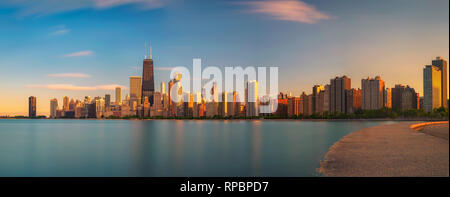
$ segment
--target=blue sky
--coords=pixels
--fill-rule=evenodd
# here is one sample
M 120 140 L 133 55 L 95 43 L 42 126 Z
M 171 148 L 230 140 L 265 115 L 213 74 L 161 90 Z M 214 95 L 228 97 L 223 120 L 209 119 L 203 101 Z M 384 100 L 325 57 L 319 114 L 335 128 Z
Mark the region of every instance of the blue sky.
M 192 65 L 192 58 L 202 58 L 202 66 L 279 66 L 279 89 L 297 95 L 304 91 L 309 93 L 313 84 L 327 84 L 332 77 L 345 74 L 352 78 L 352 86 L 358 88 L 362 77 L 381 75 L 389 87 L 398 84 L 408 84 L 422 92 L 422 68 L 438 55 L 448 59 L 449 49 L 449 0 L 424 1 L 420 0 L 338 0 L 289 0 L 285 1 L 263 0 L 236 1 L 232 0 L 69 0 L 63 2 L 52 0 L 25 1 L 21 0 L 5 0 L 0 3 L 0 89 L 2 93 L 0 100 L 0 114 L 25 114 L 27 110 L 27 96 L 34 95 L 38 97 L 38 113 L 47 114 L 49 110 L 49 100 L 54 97 L 61 101 L 64 95 L 82 99 L 85 95 L 102 96 L 106 93 L 113 94 L 110 88 L 116 85 L 129 86 L 129 76 L 140 75 L 145 41 L 152 45 L 157 85 L 161 80 L 168 81 L 169 73 L 166 68 Z M 67 90 L 48 87 L 57 84 L 73 85 L 78 90 Z

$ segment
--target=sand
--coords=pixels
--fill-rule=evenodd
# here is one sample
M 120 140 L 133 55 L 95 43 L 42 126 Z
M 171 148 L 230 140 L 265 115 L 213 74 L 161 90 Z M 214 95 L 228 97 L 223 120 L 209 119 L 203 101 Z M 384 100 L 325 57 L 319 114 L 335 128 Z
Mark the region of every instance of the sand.
M 333 145 L 325 156 L 324 160 L 321 165 L 319 172 L 325 176 L 331 176 L 346 177 L 350 176 L 363 177 L 393 177 L 414 176 L 425 177 L 440 176 L 449 177 L 449 143 L 448 139 L 449 131 L 449 123 L 444 124 L 428 125 L 414 130 L 410 128 L 414 123 L 409 122 L 390 125 L 381 125 L 361 130 L 350 134 L 344 137 Z

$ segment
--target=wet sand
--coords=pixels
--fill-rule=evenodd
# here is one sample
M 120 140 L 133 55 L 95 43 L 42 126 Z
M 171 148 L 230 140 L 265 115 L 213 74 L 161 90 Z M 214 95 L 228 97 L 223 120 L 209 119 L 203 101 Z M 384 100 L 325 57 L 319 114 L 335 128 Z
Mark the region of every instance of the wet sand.
M 449 131 L 449 123 L 423 126 L 415 130 L 410 127 L 415 124 L 410 122 L 390 125 L 382 125 L 364 129 L 350 134 L 346 136 L 332 146 L 321 164 L 320 173 L 326 176 L 331 176 L 346 177 L 350 176 L 363 177 L 386 177 L 419 176 L 423 177 L 436 176 L 449 176 L 449 143 L 448 139 Z

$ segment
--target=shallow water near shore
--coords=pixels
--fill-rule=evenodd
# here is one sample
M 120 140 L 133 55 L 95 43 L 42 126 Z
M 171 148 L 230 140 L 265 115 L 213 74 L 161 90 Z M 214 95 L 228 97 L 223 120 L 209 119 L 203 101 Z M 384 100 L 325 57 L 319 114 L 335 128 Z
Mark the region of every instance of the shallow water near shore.
M 316 171 L 330 146 L 347 134 L 365 128 L 381 124 L 391 124 L 395 121 L 303 121 L 281 120 L 158 120 L 139 121 L 127 120 L 23 120 L 3 119 L 0 122 L 0 176 L 115 176 L 150 176 L 154 177 L 179 176 L 287 176 L 299 177 L 304 176 L 320 176 Z

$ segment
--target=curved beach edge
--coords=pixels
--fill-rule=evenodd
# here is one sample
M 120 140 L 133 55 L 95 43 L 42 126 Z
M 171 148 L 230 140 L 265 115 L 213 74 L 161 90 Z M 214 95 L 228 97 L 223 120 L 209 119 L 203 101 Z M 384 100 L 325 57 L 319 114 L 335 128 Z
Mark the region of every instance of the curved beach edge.
M 418 176 L 422 177 L 439 176 L 449 176 L 449 164 L 448 121 L 440 121 L 438 122 L 427 122 L 401 123 L 389 125 L 380 125 L 363 129 L 345 136 L 331 147 L 321 163 L 318 172 L 324 176 L 341 177 L 403 177 Z M 433 135 L 436 133 L 440 135 Z

